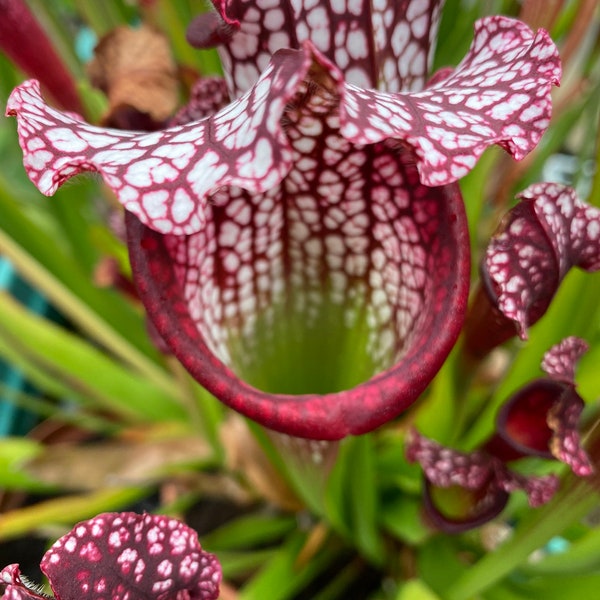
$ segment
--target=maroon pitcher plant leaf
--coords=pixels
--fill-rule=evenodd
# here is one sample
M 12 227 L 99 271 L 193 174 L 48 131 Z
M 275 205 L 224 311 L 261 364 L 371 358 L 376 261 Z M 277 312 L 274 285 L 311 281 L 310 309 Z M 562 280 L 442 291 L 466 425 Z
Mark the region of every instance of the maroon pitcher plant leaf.
M 434 441 L 427 438 L 412 430 L 407 441 L 406 452 L 407 459 L 411 462 L 418 462 L 423 469 L 425 480 L 423 493 L 425 515 L 430 524 L 446 533 L 459 533 L 479 526 L 498 516 L 507 504 L 511 491 L 522 490 L 527 494 L 530 506 L 537 507 L 549 501 L 557 489 L 558 479 L 554 476 L 526 476 L 509 469 L 503 461 L 482 449 L 467 453 L 445 447 Z
M 600 209 L 580 201 L 572 188 L 554 183 L 539 183 L 531 186 L 519 195 L 520 202 L 506 215 L 488 247 L 482 268 L 485 291 L 492 308 L 485 318 L 494 320 L 497 337 L 493 343 L 501 343 L 517 333 L 524 340 L 527 336 L 527 328 L 536 323 L 546 312 L 562 280 L 572 267 L 578 267 L 589 272 L 600 270 Z M 478 340 L 478 331 L 483 329 L 481 322 L 473 323 L 473 327 L 467 326 L 467 343 L 479 353 L 484 349 L 489 350 L 490 334 L 487 340 Z
M 221 569 L 216 557 L 202 550 L 195 531 L 177 520 L 157 515 L 129 513 L 105 513 L 75 526 L 73 530 L 57 541 L 43 557 L 41 568 L 49 581 L 56 600 L 152 600 L 214 600 L 218 599 L 221 576 Z M 48 597 L 39 592 L 21 576 L 17 565 L 10 565 L 1 572 L 1 582 L 8 585 L 2 600 L 39 599 Z
M 536 145 L 550 120 L 550 89 L 561 77 L 557 51 L 544 30 L 534 33 L 520 21 L 492 16 L 476 23 L 474 43 L 462 63 L 425 84 L 441 3 L 413 0 L 376 9 L 365 0 L 341 12 L 334 3 L 281 3 L 267 10 L 252 2 L 214 2 L 217 12 L 196 22 L 188 37 L 197 45 L 218 44 L 232 102 L 201 119 L 150 134 L 96 128 L 45 106 L 33 81 L 14 90 L 6 110 L 17 118 L 28 175 L 44 194 L 52 194 L 64 180 L 83 170 L 99 171 L 127 211 L 128 242 L 135 280 L 149 316 L 172 351 L 199 382 L 224 403 L 272 429 L 300 437 L 331 439 L 366 432 L 392 419 L 416 400 L 446 359 L 462 327 L 469 284 L 469 241 L 463 205 L 456 180 L 468 172 L 486 147 L 497 143 L 519 160 Z
M 511 458 L 530 455 L 535 455 L 549 458 L 553 457 L 569 465 L 576 475 L 587 476 L 593 472 L 593 467 L 589 458 L 581 445 L 579 430 L 579 421 L 585 403 L 575 389 L 574 370 L 576 362 L 589 347 L 584 341 L 575 337 L 569 337 L 553 347 L 545 354 L 542 367 L 549 377 L 534 381 L 517 391 L 503 406 L 498 414 L 497 427 L 497 436 L 491 439 L 487 446 L 488 451 L 505 458 L 512 452 Z

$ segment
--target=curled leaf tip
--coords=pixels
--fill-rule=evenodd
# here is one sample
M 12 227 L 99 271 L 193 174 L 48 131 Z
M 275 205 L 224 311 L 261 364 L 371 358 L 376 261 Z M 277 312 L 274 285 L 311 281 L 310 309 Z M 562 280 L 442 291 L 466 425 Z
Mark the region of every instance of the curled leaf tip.
M 428 519 L 439 529 L 448 533 L 458 533 L 477 527 L 499 515 L 506 505 L 510 493 L 520 489 L 525 492 L 532 507 L 537 507 L 549 501 L 558 488 L 558 478 L 552 475 L 539 477 L 523 475 L 512 470 L 501 460 L 484 450 L 462 452 L 446 447 L 413 431 L 407 436 L 406 455 L 409 462 L 418 462 L 422 468 L 425 477 L 424 494 L 424 505 Z
M 505 469 L 504 477 L 501 480 L 501 485 L 508 493 L 520 489 L 526 493 L 529 505 L 533 508 L 539 507 L 549 502 L 555 494 L 558 489 L 561 480 L 556 475 L 552 474 L 543 476 L 527 476 Z
M 584 402 L 572 387 L 566 389 L 561 396 L 547 414 L 547 423 L 553 434 L 549 444 L 550 450 L 556 458 L 570 467 L 575 475 L 586 477 L 592 474 L 595 470 L 589 457 L 582 445 L 579 429 L 581 415 L 584 407 Z
M 531 186 L 519 195 L 520 202 L 507 214 L 488 246 L 483 266 L 484 272 L 483 282 L 487 285 L 490 297 L 506 317 L 514 322 L 521 338 L 526 339 L 527 329 L 538 321 L 545 313 L 562 280 L 571 267 L 576 266 L 588 271 L 594 271 L 600 269 L 600 210 L 580 201 L 571 187 L 553 183 L 539 183 Z
M 569 466 L 577 476 L 587 476 L 593 472 L 594 468 L 581 442 L 580 428 L 580 419 L 584 406 L 584 401 L 576 391 L 574 378 L 576 361 L 588 350 L 588 344 L 582 339 L 569 336 L 554 346 L 543 356 L 542 367 L 549 377 L 535 380 L 519 390 L 508 399 L 499 411 L 497 420 L 498 436 L 519 456 L 535 455 L 547 458 L 553 457 Z M 500 445 L 494 445 L 501 456 L 506 450 Z
M 552 379 L 573 385 L 575 381 L 575 366 L 578 361 L 589 349 L 589 344 L 584 340 L 574 336 L 566 338 L 548 350 L 544 355 L 541 367 Z

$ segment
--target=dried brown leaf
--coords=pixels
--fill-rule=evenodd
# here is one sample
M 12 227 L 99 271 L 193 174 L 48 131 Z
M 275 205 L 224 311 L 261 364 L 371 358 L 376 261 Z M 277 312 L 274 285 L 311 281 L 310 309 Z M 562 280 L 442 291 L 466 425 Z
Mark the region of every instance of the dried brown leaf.
M 99 88 L 107 95 L 109 102 L 109 109 L 103 124 L 119 128 L 151 129 L 158 126 L 174 112 L 178 104 L 178 92 L 177 67 L 171 54 L 167 38 L 154 28 L 145 25 L 138 28 L 119 27 L 104 36 L 95 48 L 95 56 L 88 66 L 88 74 L 93 85 Z
M 176 437 L 178 438 L 150 440 L 142 442 L 112 441 L 97 442 L 86 445 L 59 444 L 47 448 L 43 454 L 27 463 L 25 470 L 35 478 L 49 484 L 72 490 L 95 490 L 104 487 L 149 484 L 159 480 L 178 467 L 210 460 L 213 454 L 210 446 L 204 439 L 194 436 Z
M 284 510 L 298 511 L 304 508 L 302 504 L 267 457 L 243 420 L 235 414 L 226 420 L 221 429 L 221 437 L 226 453 L 227 464 L 230 469 L 240 472 L 258 495 Z

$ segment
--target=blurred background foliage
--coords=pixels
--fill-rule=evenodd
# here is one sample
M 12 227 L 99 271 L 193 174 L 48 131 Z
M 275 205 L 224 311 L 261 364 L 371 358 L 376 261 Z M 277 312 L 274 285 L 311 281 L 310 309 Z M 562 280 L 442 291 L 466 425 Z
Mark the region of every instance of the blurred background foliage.
M 497 407 L 520 385 L 538 376 L 542 353 L 568 334 L 584 337 L 592 346 L 576 372 L 580 393 L 588 403 L 588 423 L 597 422 L 600 391 L 600 276 L 573 272 L 566 279 L 546 316 L 532 329 L 528 343 L 510 342 L 474 372 L 465 372 L 459 344 L 419 403 L 407 415 L 372 434 L 328 446 L 288 443 L 231 414 L 195 383 L 172 357 L 162 355 L 151 342 L 142 308 L 127 286 L 129 271 L 126 248 L 110 221 L 117 204 L 95 176 L 79 177 L 61 188 L 52 199 L 43 198 L 25 176 L 14 120 L 0 120 L 0 398 L 0 556 L 2 563 L 21 562 L 23 572 L 41 581 L 37 565 L 46 545 L 79 521 L 106 510 L 148 510 L 181 517 L 198 530 L 204 548 L 219 555 L 226 579 L 222 598 L 313 599 L 351 598 L 418 600 L 481 598 L 503 600 L 596 597 L 600 588 L 600 539 L 597 477 L 584 482 L 564 473 L 560 494 L 547 506 L 533 512 L 521 496 L 513 499 L 499 520 L 462 535 L 443 535 L 427 527 L 421 517 L 421 475 L 418 467 L 406 463 L 403 447 L 406 428 L 415 423 L 424 434 L 461 449 L 472 449 L 492 432 Z M 474 283 L 482 249 L 517 193 L 533 181 L 556 180 L 575 186 L 582 199 L 599 206 L 600 19 L 596 0 L 446 1 L 434 67 L 457 65 L 469 46 L 474 20 L 488 14 L 518 15 L 533 27 L 547 27 L 562 53 L 563 85 L 554 92 L 554 120 L 538 148 L 519 164 L 497 149 L 488 150 L 474 171 L 461 182 L 472 232 Z M 148 22 L 168 36 L 182 79 L 220 72 L 215 53 L 194 51 L 184 40 L 185 26 L 206 4 L 192 0 L 64 0 L 53 2 L 28 0 L 78 84 L 88 120 L 97 122 L 107 102 L 87 81 L 85 67 L 97 39 L 119 25 Z M 0 53 L 0 97 L 5 101 L 13 87 L 26 77 Z M 588 447 L 599 451 L 599 433 L 590 426 Z M 324 461 L 319 467 L 312 458 L 316 452 Z

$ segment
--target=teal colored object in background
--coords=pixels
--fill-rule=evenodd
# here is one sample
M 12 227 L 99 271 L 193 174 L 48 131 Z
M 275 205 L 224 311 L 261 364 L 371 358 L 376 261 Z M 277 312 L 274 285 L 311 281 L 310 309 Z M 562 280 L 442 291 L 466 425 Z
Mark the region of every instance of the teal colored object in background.
M 16 397 L 20 392 L 32 393 L 33 389 L 24 377 L 22 373 L 0 359 L 0 437 L 11 435 L 24 435 L 36 424 L 36 416 L 31 413 L 20 408 L 16 402 Z M 8 290 L 14 297 L 33 311 L 40 314 L 47 314 L 50 310 L 50 306 L 43 296 L 33 289 L 21 279 L 7 259 L 0 257 L 0 289 Z

